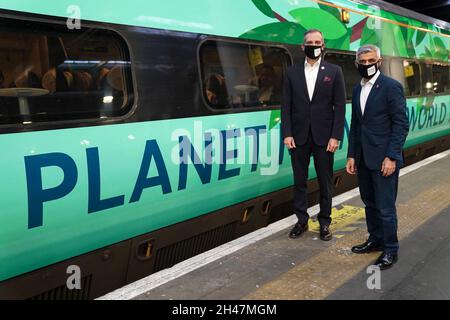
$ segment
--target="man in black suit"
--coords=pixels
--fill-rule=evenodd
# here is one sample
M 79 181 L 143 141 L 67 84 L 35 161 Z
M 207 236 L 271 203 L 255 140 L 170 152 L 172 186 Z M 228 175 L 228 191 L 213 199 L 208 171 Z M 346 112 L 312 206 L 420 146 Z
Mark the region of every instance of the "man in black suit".
M 298 221 L 288 235 L 292 238 L 297 238 L 308 229 L 307 196 L 307 186 L 308 170 L 311 154 L 313 155 L 315 168 L 320 188 L 320 211 L 318 218 L 320 225 L 320 236 L 322 240 L 330 240 L 332 236 L 329 226 L 331 222 L 332 190 L 334 152 L 339 148 L 339 142 L 343 137 L 345 114 L 345 104 L 346 98 L 344 80 L 342 70 L 339 66 L 328 63 L 321 58 L 325 46 L 322 33 L 318 30 L 312 29 L 305 32 L 302 48 L 306 56 L 305 61 L 289 68 L 284 80 L 281 113 L 284 143 L 290 152 L 294 176 L 294 213 L 298 216 Z
M 402 149 L 409 130 L 409 124 L 406 111 L 406 102 L 401 83 L 380 73 L 379 69 L 382 60 L 379 48 L 373 45 L 364 45 L 357 52 L 356 65 L 362 78 L 361 82 L 353 89 L 352 116 L 349 140 L 348 158 L 346 169 L 349 174 L 357 174 L 361 197 L 365 205 L 366 220 L 369 234 L 367 241 L 352 248 L 353 253 L 365 253 L 375 251 L 384 251 L 375 263 L 382 270 L 390 267 L 398 260 L 397 218 L 395 204 L 398 186 L 399 169 L 403 162 Z

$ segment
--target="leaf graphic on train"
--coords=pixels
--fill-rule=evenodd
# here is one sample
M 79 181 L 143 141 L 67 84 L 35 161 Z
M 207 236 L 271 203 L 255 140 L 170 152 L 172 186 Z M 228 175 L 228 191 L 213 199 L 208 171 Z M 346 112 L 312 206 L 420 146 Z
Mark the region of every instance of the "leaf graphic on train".
M 407 38 L 407 40 L 405 44 L 406 45 L 407 55 L 408 57 L 415 58 L 416 56 L 416 47 L 414 44 L 413 38 L 415 34 L 417 34 L 418 31 L 413 29 L 408 29 Z
M 270 130 L 276 126 L 276 125 L 280 123 L 281 119 L 281 113 L 279 109 L 275 109 L 277 110 L 272 110 L 271 113 L 269 123 L 269 127 L 268 125 L 269 130 Z
M 405 38 L 407 43 L 412 43 L 413 37 L 416 32 L 416 30 L 412 28 L 407 28 L 403 27 L 402 29 L 405 34 L 404 33 L 404 38 Z
M 407 28 L 394 24 L 390 22 L 380 21 L 382 33 L 381 34 L 381 44 L 380 48 L 383 54 L 396 56 L 397 55 L 404 56 L 408 55 L 407 45 L 407 41 L 408 33 Z M 383 17 L 392 21 L 408 24 L 408 20 L 398 16 L 389 12 L 383 12 Z
M 376 21 L 372 18 L 369 18 L 361 36 L 361 45 L 368 44 L 373 44 L 379 46 L 383 55 L 388 55 L 399 56 L 397 55 L 406 56 L 408 54 L 404 37 L 400 27 L 397 25 L 380 21 Z
M 368 18 L 367 17 L 355 24 L 350 28 L 351 30 L 351 35 L 350 42 L 353 42 L 361 39 L 364 28 L 367 22 Z
M 336 17 L 339 21 L 341 19 L 341 15 L 339 9 L 324 4 L 320 4 L 319 2 L 318 6 L 319 4 L 320 9 L 324 10 Z
M 269 4 L 264 0 L 252 0 L 252 1 L 257 8 L 264 14 L 269 17 L 274 18 L 276 17 L 275 14 Z
M 425 38 L 427 34 L 427 32 L 418 30 L 415 43 L 416 46 L 420 45 Z
M 349 28 L 344 36 L 338 39 L 330 40 L 325 40 L 325 43 L 327 47 L 335 49 L 346 50 L 350 50 L 350 45 L 352 34 L 352 30 L 353 29 Z
M 430 58 L 434 58 L 435 57 L 436 47 L 432 37 L 430 33 L 429 38 L 428 46 L 425 47 L 425 51 L 426 57 Z
M 439 59 L 437 60 L 442 60 L 446 61 L 448 59 L 448 55 L 449 53 L 442 39 L 436 36 L 436 37 L 433 38 L 434 42 L 435 49 L 434 52 L 434 58 Z
M 298 8 L 293 10 L 289 12 L 292 17 L 302 25 L 306 29 L 318 29 L 322 31 L 325 39 L 339 39 L 347 34 L 347 29 L 345 25 L 337 18 L 332 14 L 326 11 L 316 8 L 305 7 L 307 8 Z
M 301 40 L 305 31 L 306 31 L 302 26 L 296 23 L 292 22 L 273 22 L 250 30 L 239 36 L 241 38 L 251 39 L 263 41 L 281 42 L 285 42 L 294 44 L 298 44 Z
M 376 29 L 376 20 L 373 18 L 368 18 L 366 23 L 363 28 L 363 30 L 361 36 L 361 42 L 360 40 L 361 45 L 367 44 L 371 44 L 375 45 L 380 46 L 380 31 Z
M 275 18 L 279 20 L 281 22 L 287 22 L 287 20 L 279 14 L 273 10 L 266 0 L 252 0 L 252 3 L 265 15 L 271 18 Z
M 416 54 L 415 47 L 412 41 L 406 43 L 407 56 L 411 58 L 417 57 L 416 56 Z
M 401 56 L 407 56 L 407 52 L 405 40 L 400 26 L 388 23 L 384 23 L 383 34 L 383 39 L 381 47 L 382 52 L 386 55 Z
M 426 46 L 425 45 L 424 52 L 421 53 L 419 57 L 422 59 L 431 59 L 433 56 L 433 54 L 431 50 Z
M 416 31 L 415 46 L 418 47 L 423 42 L 429 33 L 425 31 L 419 30 Z M 419 21 L 412 20 L 412 25 L 425 29 L 429 29 L 428 28 L 427 24 Z M 420 57 L 429 57 L 433 56 L 426 53 L 422 53 L 421 55 L 420 53 Z M 417 52 L 417 47 L 416 50 Z
M 416 34 L 417 30 L 413 28 L 401 27 L 400 27 L 405 43 L 406 50 L 408 58 L 409 57 L 415 57 L 416 55 L 415 46 L 413 40 L 415 34 Z M 415 26 L 419 26 L 415 22 L 415 21 L 410 20 L 407 18 L 402 17 L 397 19 L 398 21 L 403 23 L 407 25 Z

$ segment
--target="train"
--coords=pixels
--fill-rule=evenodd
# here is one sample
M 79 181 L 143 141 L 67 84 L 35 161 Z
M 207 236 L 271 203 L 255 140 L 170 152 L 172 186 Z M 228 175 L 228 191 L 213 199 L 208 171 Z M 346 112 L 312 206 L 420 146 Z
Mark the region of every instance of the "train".
M 245 0 L 223 1 L 211 0 L 181 1 L 134 0 L 127 3 L 118 0 L 79 1 L 25 0 L 0 0 L 0 228 L 0 299 L 52 300 L 57 299 L 94 299 L 116 289 L 291 215 L 293 179 L 289 153 L 281 141 L 280 124 L 281 87 L 286 68 L 305 59 L 300 46 L 305 31 L 313 27 L 323 32 L 326 47 L 323 59 L 341 66 L 345 77 L 347 97 L 345 134 L 334 161 L 334 195 L 356 187 L 356 179 L 345 172 L 351 110 L 350 102 L 353 86 L 361 80 L 354 65 L 356 48 L 367 43 L 380 46 L 383 59 L 381 71 L 404 85 L 410 129 L 403 152 L 406 166 L 450 148 L 449 23 L 379 1 L 363 0 Z M 311 163 L 308 184 L 310 206 L 318 202 L 319 194 L 315 172 Z M 80 288 L 73 289 L 66 285 L 74 265 L 80 270 Z

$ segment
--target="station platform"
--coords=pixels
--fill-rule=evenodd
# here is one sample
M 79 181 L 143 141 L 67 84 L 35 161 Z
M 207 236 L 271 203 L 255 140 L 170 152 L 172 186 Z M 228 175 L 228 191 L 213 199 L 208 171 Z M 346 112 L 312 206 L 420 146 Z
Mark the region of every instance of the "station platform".
M 366 269 L 380 256 L 379 252 L 361 255 L 352 254 L 351 247 L 367 240 L 367 233 L 363 205 L 357 188 L 333 198 L 333 221 L 331 227 L 333 239 L 327 242 L 321 241 L 318 232 L 318 222 L 313 218 L 318 212 L 318 206 L 312 207 L 309 231 L 297 239 L 288 239 L 288 233 L 297 219 L 294 215 L 245 236 L 133 283 L 99 298 L 103 300 L 114 299 L 158 300 L 275 300 L 332 299 L 450 299 L 450 150 L 404 168 L 401 171 L 397 203 L 400 249 L 398 262 L 390 269 L 381 271 L 379 286 L 367 286 L 372 274 Z

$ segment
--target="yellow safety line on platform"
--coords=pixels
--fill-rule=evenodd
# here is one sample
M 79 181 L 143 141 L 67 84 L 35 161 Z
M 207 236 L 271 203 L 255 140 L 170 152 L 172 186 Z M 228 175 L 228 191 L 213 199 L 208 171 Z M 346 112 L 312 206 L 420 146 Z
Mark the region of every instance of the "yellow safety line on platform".
M 332 221 L 330 226 L 333 232 L 342 231 L 355 230 L 356 228 L 349 227 L 348 225 L 356 223 L 363 218 L 365 218 L 365 212 L 363 208 L 347 205 L 343 205 L 341 209 L 333 208 L 331 213 Z M 309 220 L 309 230 L 315 233 L 319 233 L 320 229 L 320 223 L 316 220 Z M 362 224 L 365 222 L 360 222 L 358 223 Z
M 284 300 L 295 299 L 324 299 L 358 273 L 362 271 L 379 256 L 379 252 L 361 255 L 353 254 L 350 249 L 353 245 L 358 244 L 366 240 L 367 234 L 365 225 L 354 232 L 336 240 L 332 245 L 317 255 L 302 263 L 243 298 L 244 299 L 280 299 Z M 399 230 L 398 237 L 400 241 L 431 218 L 449 206 L 450 200 L 450 175 L 437 184 L 418 194 L 413 198 L 397 205 Z M 360 210 L 350 213 L 356 207 L 348 207 L 343 211 L 335 211 L 336 219 L 342 218 L 334 224 L 336 229 L 348 225 L 347 221 L 353 221 L 361 215 Z M 401 260 L 401 241 L 399 256 Z M 302 241 L 301 238 L 294 241 Z M 333 233 L 337 231 L 332 228 Z

